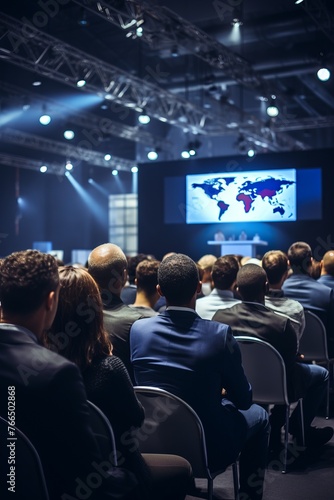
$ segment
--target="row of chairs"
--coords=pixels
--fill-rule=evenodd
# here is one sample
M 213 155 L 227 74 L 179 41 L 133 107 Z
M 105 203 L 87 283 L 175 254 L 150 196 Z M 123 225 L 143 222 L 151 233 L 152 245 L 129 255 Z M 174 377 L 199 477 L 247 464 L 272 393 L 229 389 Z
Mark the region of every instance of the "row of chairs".
M 133 389 L 145 409 L 145 421 L 137 436 L 141 453 L 163 453 L 183 456 L 191 463 L 194 477 L 207 479 L 207 499 L 212 500 L 214 478 L 223 471 L 211 471 L 208 464 L 204 430 L 200 419 L 196 413 L 186 402 L 165 390 L 152 387 L 137 386 Z M 281 355 L 269 344 L 253 337 L 236 337 L 241 350 L 244 370 L 253 388 L 253 398 L 255 402 L 268 407 L 272 404 L 281 404 L 286 406 L 286 419 L 282 473 L 287 471 L 288 429 L 290 406 L 287 393 L 285 366 Z M 47 488 L 44 477 L 43 470 L 37 451 L 29 440 L 20 430 L 16 428 L 16 452 L 18 464 L 20 468 L 20 480 L 16 486 L 16 500 L 25 499 L 28 482 L 32 499 L 37 500 L 49 500 Z M 329 369 L 331 361 L 328 357 L 325 329 L 320 319 L 311 312 L 305 311 L 306 327 L 300 343 L 300 350 L 305 356 L 305 361 L 324 363 Z M 113 431 L 109 421 L 102 411 L 92 403 L 88 401 L 92 426 L 102 451 L 106 456 L 113 452 L 115 466 L 117 464 L 117 455 Z M 235 500 L 239 500 L 238 485 L 238 472 L 237 463 L 232 464 L 234 495 Z M 0 432 L 1 444 L 6 442 L 8 422 L 0 417 Z M 157 410 L 161 412 L 161 408 L 167 408 L 166 418 L 157 418 Z M 329 387 L 328 385 L 326 407 L 327 419 L 329 414 Z M 303 417 L 301 411 L 301 425 L 303 431 Z

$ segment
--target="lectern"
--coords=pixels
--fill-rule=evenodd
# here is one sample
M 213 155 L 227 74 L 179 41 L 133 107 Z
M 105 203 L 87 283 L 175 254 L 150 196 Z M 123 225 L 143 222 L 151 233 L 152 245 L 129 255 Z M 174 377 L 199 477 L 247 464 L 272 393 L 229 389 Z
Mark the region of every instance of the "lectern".
M 220 245 L 220 255 L 232 254 L 255 257 L 257 253 L 256 250 L 258 246 L 267 246 L 268 242 L 261 240 L 236 240 L 230 241 L 232 240 L 221 241 L 214 240 L 208 241 L 208 245 Z

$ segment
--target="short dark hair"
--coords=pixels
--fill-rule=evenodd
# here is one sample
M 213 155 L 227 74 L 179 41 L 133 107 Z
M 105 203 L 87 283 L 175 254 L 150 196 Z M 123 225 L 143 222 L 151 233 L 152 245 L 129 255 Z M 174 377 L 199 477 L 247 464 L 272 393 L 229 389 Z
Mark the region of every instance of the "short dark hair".
M 258 297 L 264 293 L 264 286 L 266 282 L 267 278 L 266 273 L 262 267 L 255 264 L 246 264 L 239 269 L 237 276 L 237 284 L 240 295 L 242 300 L 249 301 L 255 301 Z
M 262 266 L 265 271 L 267 275 L 268 281 L 270 284 L 275 285 L 280 282 L 280 281 L 288 269 L 288 260 L 287 256 L 283 251 L 279 250 L 271 250 L 273 251 L 266 252 L 262 259 Z
M 288 257 L 291 267 L 294 272 L 300 272 L 307 273 L 309 268 L 312 263 L 312 251 L 310 245 L 305 242 L 300 242 L 300 241 L 292 244 L 288 250 Z
M 229 289 L 235 281 L 239 268 L 239 264 L 237 258 L 232 255 L 227 255 L 218 258 L 214 264 L 212 270 L 212 281 L 214 282 L 214 286 L 218 289 L 225 290 Z
M 52 255 L 43 253 L 37 250 L 26 250 L 24 251 L 14 252 L 0 261 L 0 296 L 1 306 L 4 312 L 15 313 L 21 315 L 25 315 L 38 309 L 49 293 L 57 289 L 59 282 L 58 266 L 56 260 Z
M 143 253 L 140 253 L 134 256 L 127 256 L 127 263 L 128 279 L 130 284 L 134 284 L 134 281 L 136 277 L 136 271 L 138 264 L 144 260 L 149 260 L 149 256 L 148 255 Z
M 199 281 L 198 269 L 196 264 L 189 256 L 182 254 L 175 254 L 164 259 L 159 266 L 158 275 L 158 283 L 164 296 L 169 303 L 175 305 L 181 305 L 186 303 L 193 297 L 196 292 Z
M 156 287 L 158 283 L 158 270 L 160 263 L 158 260 L 151 260 L 145 259 L 138 264 L 136 268 L 137 289 L 145 291 L 149 295 L 154 295 L 156 292 Z

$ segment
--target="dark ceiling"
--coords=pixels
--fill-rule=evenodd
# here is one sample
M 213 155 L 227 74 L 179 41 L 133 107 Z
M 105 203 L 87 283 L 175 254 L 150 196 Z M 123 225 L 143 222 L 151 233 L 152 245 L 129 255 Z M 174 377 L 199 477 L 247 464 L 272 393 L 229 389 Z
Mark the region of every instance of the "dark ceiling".
M 49 165 L 49 172 L 61 172 L 67 159 L 79 166 L 82 161 L 94 165 L 130 170 L 131 166 L 147 160 L 146 153 L 153 147 L 158 148 L 163 159 L 178 159 L 185 144 L 197 143 L 199 156 L 217 156 L 245 152 L 250 145 L 259 153 L 332 147 L 334 136 L 334 77 L 323 83 L 315 75 L 322 63 L 332 68 L 334 60 L 334 4 L 332 0 L 305 0 L 296 6 L 295 0 L 272 2 L 265 0 L 164 1 L 116 0 L 101 1 L 87 0 L 50 0 L 26 1 L 12 0 L 1 7 L 0 18 L 0 89 L 1 103 L 0 126 L 0 164 L 38 169 L 41 162 Z M 273 95 L 280 114 L 270 119 L 265 111 Z M 52 120 L 49 126 L 42 126 L 37 119 L 43 110 L 51 114 Z M 144 110 L 152 118 L 148 125 L 138 124 L 139 110 Z M 63 138 L 64 128 L 71 128 L 77 133 L 71 142 Z M 76 87 L 77 80 L 85 77 L 87 84 L 81 88 Z M 231 25 L 233 18 L 239 18 L 243 24 L 238 28 Z M 113 156 L 109 162 L 103 158 L 106 152 Z

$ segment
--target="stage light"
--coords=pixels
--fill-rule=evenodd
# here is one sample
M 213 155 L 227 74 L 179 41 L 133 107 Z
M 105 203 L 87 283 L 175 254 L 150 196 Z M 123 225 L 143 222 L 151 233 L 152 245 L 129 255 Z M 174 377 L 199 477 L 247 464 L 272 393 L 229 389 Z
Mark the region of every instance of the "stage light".
M 78 88 L 79 87 L 80 88 L 86 85 L 86 81 L 85 79 L 81 79 L 79 80 L 78 80 L 76 84 Z
M 32 85 L 34 86 L 38 86 L 42 85 L 42 82 L 37 80 L 33 82 Z
M 178 47 L 176 44 L 171 50 L 171 53 L 172 57 L 177 57 L 179 56 L 179 52 Z
M 186 159 L 190 158 L 190 154 L 189 151 L 185 150 L 181 152 L 181 154 L 182 158 Z
M 137 173 L 138 171 L 138 167 L 137 166 L 133 166 L 131 169 L 132 174 L 133 173 Z
M 71 161 L 68 160 L 66 163 L 66 166 L 65 167 L 67 171 L 71 171 L 73 168 L 73 163 L 72 165 Z
M 40 167 L 40 172 L 43 173 L 45 173 L 47 170 L 47 166 L 43 165 Z
M 295 0 L 295 4 L 297 5 L 302 3 L 304 0 Z
M 143 113 L 138 116 L 138 120 L 141 124 L 145 124 L 144 125 L 149 123 L 150 122 L 150 118 L 147 114 L 143 112 Z
M 253 148 L 249 148 L 251 149 L 248 149 L 247 153 L 248 157 L 252 158 L 253 157 L 255 156 L 255 150 Z
M 154 150 L 152 150 L 148 152 L 147 156 L 149 160 L 153 161 L 157 159 L 158 157 L 158 153 Z
M 323 81 L 328 81 L 331 75 L 331 73 L 329 69 L 325 67 L 321 67 L 317 72 L 317 76 L 319 80 L 325 82 Z
M 30 107 L 30 101 L 29 97 L 25 97 L 23 103 L 22 109 L 25 111 L 27 111 Z
M 234 19 L 233 17 L 232 23 L 231 21 L 232 26 L 237 27 L 239 27 L 243 25 L 243 23 L 239 17 L 235 17 Z
M 104 160 L 109 161 L 111 160 L 111 155 L 109 154 L 105 154 L 104 159 Z
M 279 112 L 279 110 L 275 103 L 276 101 L 276 96 L 272 94 L 271 99 L 266 111 L 268 116 L 273 117 L 274 117 L 278 116 Z
M 39 121 L 42 125 L 46 126 L 51 122 L 51 118 L 50 115 L 46 114 L 44 114 L 40 116 Z
M 118 174 L 118 170 L 117 169 L 113 169 L 112 171 L 112 175 L 115 176 L 119 175 Z
M 73 130 L 72 130 L 69 129 L 64 131 L 64 138 L 67 140 L 72 140 L 74 138 L 75 134 Z

